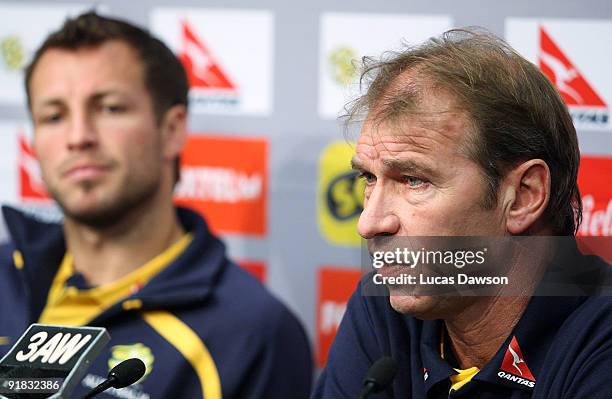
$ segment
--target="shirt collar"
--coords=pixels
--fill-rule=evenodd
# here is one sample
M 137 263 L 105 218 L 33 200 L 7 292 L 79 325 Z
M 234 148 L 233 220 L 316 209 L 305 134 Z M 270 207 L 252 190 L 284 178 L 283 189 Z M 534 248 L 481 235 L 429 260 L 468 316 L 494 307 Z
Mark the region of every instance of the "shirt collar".
M 490 362 L 476 375 L 474 379 L 504 386 L 531 391 L 536 385 L 550 346 L 558 330 L 569 316 L 585 299 L 584 297 L 554 297 L 534 296 L 530 301 L 524 313 L 512 332 Z M 534 384 L 526 382 L 533 380 Z
M 584 294 L 589 289 L 591 280 L 599 278 L 600 270 L 595 266 L 591 266 L 579 252 L 573 237 L 569 237 L 566 243 L 558 248 L 556 254 L 537 289 L 537 295 L 532 297 L 518 322 L 513 330 L 491 360 L 473 377 L 472 381 L 482 381 L 511 388 L 531 391 L 537 384 L 548 350 L 561 326 L 574 310 L 578 308 L 587 298 Z M 421 339 L 421 351 L 424 369 L 427 369 L 428 377 L 425 382 L 427 390 L 456 373 L 448 362 L 441 358 L 439 344 L 444 325 L 442 321 L 424 321 Z M 545 296 L 549 291 L 551 282 L 562 285 L 569 296 Z
M 519 321 L 504 343 L 489 362 L 473 377 L 472 381 L 482 381 L 506 387 L 512 389 L 520 389 L 530 391 L 535 387 L 547 353 L 556 333 L 567 318 L 586 298 L 582 297 L 551 297 L 538 296 L 532 297 Z M 428 392 L 440 383 L 445 382 L 444 389 L 449 386 L 449 377 L 457 373 L 449 363 L 440 356 L 440 343 L 444 329 L 444 323 L 440 320 L 424 321 L 421 338 L 421 356 L 423 364 L 423 375 L 425 387 Z

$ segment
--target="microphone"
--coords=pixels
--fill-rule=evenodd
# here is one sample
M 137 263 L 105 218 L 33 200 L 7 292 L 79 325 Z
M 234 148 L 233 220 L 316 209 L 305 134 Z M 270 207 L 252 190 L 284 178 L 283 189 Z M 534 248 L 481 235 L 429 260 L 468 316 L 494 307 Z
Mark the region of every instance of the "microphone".
M 107 379 L 94 388 L 86 395 L 81 399 L 88 399 L 112 387 L 118 389 L 126 387 L 136 382 L 142 378 L 146 371 L 145 364 L 139 358 L 130 358 L 118 364 L 112 369 L 109 372 Z
M 390 357 L 386 356 L 379 359 L 369 368 L 363 381 L 363 386 L 358 399 L 367 399 L 371 393 L 379 392 L 386 388 L 390 384 L 397 372 L 397 364 L 395 360 Z
M 31 397 L 47 397 L 55 399 L 61 399 L 68 398 L 87 370 L 92 362 L 110 339 L 106 329 L 98 327 L 69 327 L 38 324 L 32 324 L 17 341 L 7 354 L 0 361 L 0 399 L 13 399 Z

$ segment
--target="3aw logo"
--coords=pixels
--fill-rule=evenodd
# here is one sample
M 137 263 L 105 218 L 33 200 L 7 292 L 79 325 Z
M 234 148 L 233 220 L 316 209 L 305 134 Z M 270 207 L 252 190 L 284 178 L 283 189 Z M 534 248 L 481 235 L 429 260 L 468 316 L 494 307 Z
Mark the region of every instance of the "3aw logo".
M 508 347 L 498 374 L 499 377 L 511 382 L 517 383 L 528 388 L 535 388 L 535 378 L 531 372 L 525 361 L 517 340 L 514 335 Z
M 53 335 L 49 338 L 49 333 L 45 331 L 40 331 L 30 337 L 28 346 L 27 347 L 28 351 L 21 350 L 15 354 L 15 359 L 19 362 L 28 362 L 32 363 L 36 361 L 40 358 L 40 362 L 46 364 L 53 364 L 57 363 L 63 365 L 69 361 L 92 339 L 92 335 L 86 334 L 84 335 L 79 333 L 75 334 L 58 332 Z
M 568 107 L 575 122 L 593 125 L 606 125 L 610 119 L 607 105 L 601 97 L 567 56 L 560 48 L 543 26 L 539 26 L 539 44 L 538 65 L 544 74 L 554 83 Z

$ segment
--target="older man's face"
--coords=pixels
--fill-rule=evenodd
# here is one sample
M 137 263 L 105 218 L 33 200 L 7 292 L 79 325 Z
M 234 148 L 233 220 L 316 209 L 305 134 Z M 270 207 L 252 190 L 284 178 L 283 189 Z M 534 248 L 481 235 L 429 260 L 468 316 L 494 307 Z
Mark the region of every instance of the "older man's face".
M 352 163 L 361 173 L 366 182 L 364 209 L 358 222 L 358 233 L 366 239 L 382 236 L 476 236 L 499 235 L 505 233 L 503 214 L 499 208 L 484 209 L 486 190 L 483 170 L 467 156 L 467 148 L 472 128 L 466 115 L 456 108 L 452 95 L 438 89 L 430 89 L 423 94 L 417 110 L 401 120 L 388 123 L 376 123 L 370 116 L 364 124 Z M 442 317 L 460 304 L 457 298 L 441 298 L 429 296 L 402 296 L 397 288 L 389 287 L 391 304 L 397 311 L 425 318 Z

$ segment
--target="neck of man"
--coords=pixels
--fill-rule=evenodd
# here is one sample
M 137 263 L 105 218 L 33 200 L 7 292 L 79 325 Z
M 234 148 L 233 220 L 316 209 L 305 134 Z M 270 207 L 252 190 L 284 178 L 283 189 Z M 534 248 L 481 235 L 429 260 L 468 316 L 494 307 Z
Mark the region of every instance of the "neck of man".
M 475 366 L 481 368 L 491 360 L 508 337 L 522 316 L 546 269 L 553 256 L 553 248 L 548 239 L 531 240 L 528 245 L 517 246 L 512 256 L 515 261 L 513 267 L 506 273 L 512 288 L 500 288 L 499 294 L 495 296 L 470 297 L 456 298 L 467 303 L 459 311 L 444 318 L 446 329 L 450 338 L 450 344 L 460 367 L 464 369 Z
M 91 286 L 101 286 L 115 281 L 137 269 L 169 247 L 183 236 L 185 232 L 178 219 L 171 197 L 159 192 L 144 203 L 140 204 L 113 224 L 102 228 L 97 228 L 82 224 L 66 216 L 64 227 L 67 249 L 72 254 L 75 270 L 82 274 Z
M 539 220 L 530 230 L 530 236 L 535 237 L 542 236 L 542 238 L 523 241 L 521 245 L 514 246 L 510 255 L 506 254 L 507 259 L 514 259 L 513 265 L 507 273 L 511 288 L 505 291 L 501 289 L 498 296 L 466 297 L 457 299 L 466 301 L 466 305 L 458 312 L 443 317 L 450 341 L 451 347 L 461 369 L 477 366 L 480 370 L 493 358 L 501 346 L 507 339 L 522 316 L 557 249 L 555 242 L 545 238 L 553 235 L 553 231 Z
M 498 296 L 496 297 L 480 297 L 463 311 L 455 317 L 445 320 L 445 324 L 450 340 L 451 347 L 461 369 L 465 369 L 475 366 L 481 369 L 492 359 L 518 322 L 531 298 L 527 296 L 506 297 Z

